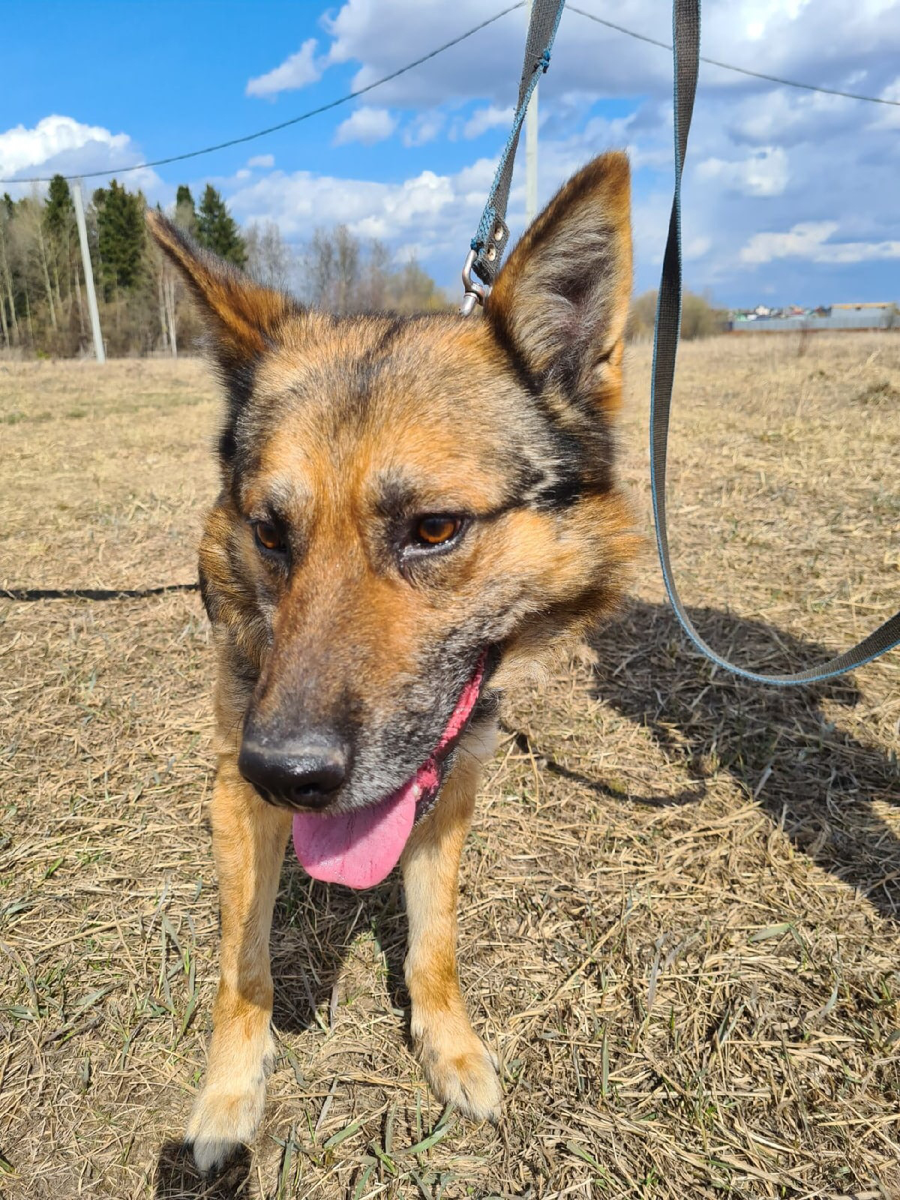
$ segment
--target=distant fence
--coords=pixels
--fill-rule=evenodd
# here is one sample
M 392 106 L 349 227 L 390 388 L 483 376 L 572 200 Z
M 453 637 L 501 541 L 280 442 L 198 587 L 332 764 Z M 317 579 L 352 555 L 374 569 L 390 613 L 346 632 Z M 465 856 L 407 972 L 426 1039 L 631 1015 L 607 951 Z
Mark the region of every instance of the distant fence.
M 726 323 L 726 329 L 731 332 L 749 333 L 770 332 L 812 332 L 832 330 L 879 330 L 893 329 L 900 332 L 900 315 L 894 309 L 879 310 L 864 310 L 845 312 L 829 316 L 761 317 L 751 320 L 733 320 Z

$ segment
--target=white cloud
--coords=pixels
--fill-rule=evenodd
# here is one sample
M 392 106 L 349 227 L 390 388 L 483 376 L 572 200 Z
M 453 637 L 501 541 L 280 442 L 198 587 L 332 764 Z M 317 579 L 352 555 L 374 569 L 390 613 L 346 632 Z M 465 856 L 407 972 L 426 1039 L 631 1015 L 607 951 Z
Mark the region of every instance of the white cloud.
M 130 139 L 124 134 L 114 135 L 104 127 L 84 125 L 69 117 L 54 115 L 43 118 L 32 130 L 20 125 L 0 134 L 0 175 L 10 176 L 55 160 L 61 154 L 81 149 L 92 144 L 124 154 L 130 147 Z
M 683 256 L 686 262 L 690 262 L 695 261 L 705 256 L 711 248 L 712 242 L 710 238 L 702 235 L 693 237 L 686 241 L 683 248 Z
M 498 127 L 510 128 L 515 114 L 515 109 L 511 106 L 502 109 L 492 105 L 487 107 L 476 110 L 463 128 L 463 136 L 467 139 L 474 139 L 491 129 Z
M 752 13 L 745 16 L 737 27 L 738 35 L 753 41 L 762 41 L 768 34 L 771 27 L 777 20 L 786 16 L 790 20 L 795 20 L 809 4 L 811 0 L 755 0 Z
M 246 86 L 246 95 L 259 97 L 274 96 L 283 91 L 300 89 L 319 80 L 327 63 L 315 57 L 318 42 L 314 37 L 303 42 L 300 50 L 290 56 L 281 64 L 264 75 L 250 79 Z
M 754 94 L 737 100 L 726 116 L 731 136 L 739 142 L 770 146 L 774 144 L 790 146 L 827 133 L 831 136 L 851 128 L 858 128 L 862 114 L 859 106 L 841 97 L 813 92 L 800 92 L 784 86 L 761 94 Z
M 355 62 L 360 64 L 352 82 L 354 88 L 364 87 L 485 20 L 484 0 L 458 0 L 452 5 L 440 0 L 347 0 L 324 25 L 332 40 L 328 57 L 333 63 Z M 391 106 L 426 107 L 477 99 L 503 109 L 514 95 L 522 66 L 521 56 L 528 22 L 525 9 L 509 12 L 487 30 L 440 54 L 423 67 L 387 83 L 380 93 Z M 599 83 L 597 61 L 603 61 L 603 87 L 605 91 L 610 70 L 617 74 L 616 61 L 598 57 L 599 49 L 610 33 L 572 12 L 564 14 L 555 56 L 575 64 L 575 76 L 540 85 L 557 93 L 569 86 L 596 93 Z M 638 58 L 657 61 L 659 88 L 665 85 L 668 65 L 665 52 L 645 53 L 648 48 L 634 42 Z M 648 0 L 640 0 L 648 12 L 650 30 L 658 23 Z M 624 83 L 629 76 L 623 71 L 620 76 Z M 552 67 L 546 81 L 554 79 Z
M 0 134 L 0 177 L 7 179 L 16 175 L 55 174 L 73 175 L 131 166 L 140 161 L 142 155 L 126 133 L 114 134 L 104 127 L 83 124 L 71 117 L 55 114 L 42 119 L 31 129 L 20 124 Z M 156 191 L 161 181 L 152 169 L 129 172 L 126 177 L 129 187 Z
M 353 142 L 360 142 L 366 145 L 370 145 L 386 139 L 391 136 L 397 125 L 397 119 L 385 109 L 366 106 L 362 106 L 338 126 L 334 138 L 334 145 L 341 145 Z
M 775 258 L 797 257 L 810 259 L 820 249 L 822 245 L 838 228 L 838 223 L 834 221 L 798 223 L 788 233 L 756 233 L 739 253 L 742 262 L 758 264 L 770 262 Z
M 789 180 L 788 158 L 783 148 L 769 146 L 753 151 L 746 159 L 730 161 L 712 157 L 700 162 L 695 169 L 697 179 L 705 183 L 713 181 L 721 182 L 728 189 L 748 196 L 765 197 L 777 196 L 784 192 Z
M 251 157 L 247 162 L 247 167 L 253 169 L 270 169 L 274 167 L 275 163 L 275 158 L 273 154 L 264 154 Z
M 837 264 L 848 264 L 900 258 L 900 241 L 893 240 L 865 242 L 861 241 L 833 242 L 828 240 L 840 228 L 837 221 L 796 223 L 787 233 L 757 233 L 741 250 L 740 257 L 743 262 L 754 264 L 765 264 L 777 259 L 798 258 L 814 263 Z
M 421 146 L 434 140 L 442 130 L 445 122 L 444 115 L 438 111 L 432 110 L 419 115 L 406 126 L 402 135 L 403 144 L 408 148 Z
M 864 71 L 863 88 L 876 94 L 888 79 L 877 77 L 900 47 L 900 4 L 895 0 L 839 0 L 710 0 L 704 7 L 703 54 L 754 69 L 839 87 L 856 72 Z M 322 22 L 330 38 L 329 63 L 360 63 L 353 87 L 365 86 L 486 19 L 483 0 L 377 0 L 348 0 Z M 640 42 L 567 10 L 563 14 L 549 75 L 541 83 L 542 96 L 554 97 L 570 91 L 588 95 L 669 97 L 671 90 L 671 56 L 664 49 Z M 490 28 L 386 85 L 381 93 L 387 105 L 423 106 L 473 99 L 503 107 L 509 103 L 519 77 L 526 24 L 524 8 L 505 15 Z M 660 38 L 668 35 L 667 17 L 661 14 L 658 0 L 629 0 L 619 5 L 616 19 L 637 32 Z M 749 87 L 759 93 L 766 85 L 704 63 L 701 94 L 731 93 L 744 98 Z
M 402 247 L 415 244 L 418 257 L 423 261 L 439 253 L 458 255 L 461 265 L 485 199 L 486 179 L 490 179 L 495 164 L 486 161 L 452 175 L 426 171 L 399 183 L 383 183 L 362 179 L 344 179 L 305 172 L 286 174 L 278 171 L 232 193 L 228 198 L 229 206 L 241 222 L 274 220 L 286 238 L 306 240 L 319 225 L 346 224 L 358 237 L 383 239 Z

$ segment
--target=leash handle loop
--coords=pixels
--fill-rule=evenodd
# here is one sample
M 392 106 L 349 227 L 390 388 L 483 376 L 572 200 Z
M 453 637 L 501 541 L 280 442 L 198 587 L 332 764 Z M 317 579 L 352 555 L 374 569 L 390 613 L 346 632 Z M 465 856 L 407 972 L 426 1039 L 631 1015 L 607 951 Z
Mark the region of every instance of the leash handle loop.
M 717 653 L 698 633 L 681 599 L 672 572 L 668 540 L 666 504 L 667 439 L 681 316 L 682 288 L 681 208 L 682 173 L 697 84 L 700 35 L 700 0 L 673 0 L 675 186 L 659 290 L 655 328 L 651 394 L 651 483 L 657 545 L 666 590 L 677 618 L 695 647 L 719 666 L 748 681 L 780 687 L 815 683 L 839 676 L 874 659 L 900 643 L 900 611 L 855 646 L 818 667 L 781 675 L 768 675 L 741 668 Z

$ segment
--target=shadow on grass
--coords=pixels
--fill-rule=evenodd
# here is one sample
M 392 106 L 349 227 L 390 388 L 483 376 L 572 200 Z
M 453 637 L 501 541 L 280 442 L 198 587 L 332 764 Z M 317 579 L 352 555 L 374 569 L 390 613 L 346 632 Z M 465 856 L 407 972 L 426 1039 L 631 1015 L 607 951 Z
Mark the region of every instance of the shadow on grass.
M 851 709 L 862 697 L 852 675 L 799 689 L 755 686 L 715 668 L 688 645 L 669 606 L 632 601 L 619 619 L 594 637 L 592 645 L 598 656 L 594 694 L 629 720 L 648 728 L 657 744 L 698 784 L 674 795 L 650 797 L 645 803 L 676 804 L 702 798 L 710 770 L 727 770 L 759 802 L 800 851 L 838 878 L 863 893 L 881 914 L 900 919 L 900 841 L 872 808 L 873 799 L 900 804 L 900 769 L 896 758 L 841 731 L 823 712 L 823 703 Z M 760 623 L 709 609 L 693 613 L 698 628 L 707 641 L 761 670 L 795 670 L 826 660 L 835 652 Z M 589 780 L 550 762 L 547 768 L 602 790 L 602 780 Z
M 194 1166 L 190 1145 L 180 1141 L 169 1141 L 163 1144 L 158 1157 L 155 1180 L 154 1200 L 234 1200 L 249 1195 L 251 1156 L 249 1150 L 243 1149 L 218 1173 L 204 1177 L 199 1174 Z
M 408 1000 L 403 975 L 406 932 L 399 877 L 395 875 L 373 889 L 360 893 L 310 880 L 289 853 L 283 871 L 272 927 L 272 968 L 274 987 L 273 1023 L 280 1031 L 297 1032 L 328 1021 L 327 1005 L 336 1002 L 336 988 L 344 961 L 360 933 L 369 929 L 383 955 L 387 974 L 386 983 L 392 1007 L 405 1012 Z

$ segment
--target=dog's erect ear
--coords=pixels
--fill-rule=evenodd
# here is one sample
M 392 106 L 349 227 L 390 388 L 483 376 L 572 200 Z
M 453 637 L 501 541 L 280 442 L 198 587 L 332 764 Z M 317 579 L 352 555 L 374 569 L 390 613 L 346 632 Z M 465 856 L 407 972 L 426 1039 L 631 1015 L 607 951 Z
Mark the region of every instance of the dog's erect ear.
M 156 242 L 182 275 L 195 299 L 212 337 L 212 352 L 224 371 L 238 371 L 257 358 L 276 341 L 279 329 L 288 317 L 304 312 L 302 307 L 290 297 L 257 284 L 222 260 L 197 246 L 185 233 L 158 211 L 149 209 L 146 216 L 148 227 Z
M 624 336 L 632 286 L 629 162 L 624 152 L 610 152 L 592 161 L 565 185 L 524 234 L 501 271 L 484 308 L 499 337 L 523 364 L 537 387 L 557 383 L 569 391 L 590 395 L 595 391 L 596 367 L 610 356 Z

